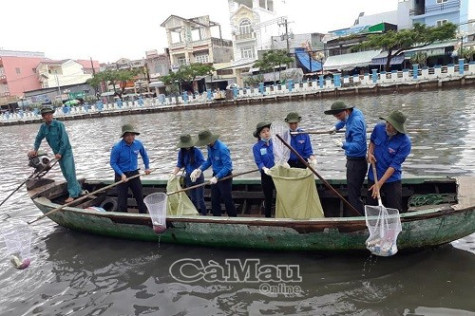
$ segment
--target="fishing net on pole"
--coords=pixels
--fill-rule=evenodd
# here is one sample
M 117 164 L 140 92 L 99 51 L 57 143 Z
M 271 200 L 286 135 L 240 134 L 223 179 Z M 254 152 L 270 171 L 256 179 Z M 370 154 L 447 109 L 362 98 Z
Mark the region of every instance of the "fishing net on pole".
M 276 135 L 278 135 L 288 143 L 290 143 L 291 139 L 290 131 L 288 127 L 284 122 L 280 121 L 274 121 L 271 125 L 271 137 L 273 145 L 273 150 L 275 165 L 277 166 L 282 165 L 286 165 L 290 157 L 290 149 L 284 145 L 282 141 L 278 139 Z
M 180 193 L 169 195 L 167 199 L 167 215 L 178 215 L 178 216 L 182 215 L 186 216 L 191 215 L 199 215 L 198 211 L 186 193 L 187 192 L 180 192 Z M 183 189 L 180 183 L 180 177 L 175 177 L 168 181 L 166 190 L 168 194 L 169 193 L 175 192 Z

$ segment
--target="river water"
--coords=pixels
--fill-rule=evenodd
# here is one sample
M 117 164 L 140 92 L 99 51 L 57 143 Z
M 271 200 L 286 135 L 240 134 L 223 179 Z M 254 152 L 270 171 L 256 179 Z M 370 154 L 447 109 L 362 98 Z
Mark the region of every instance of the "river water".
M 475 315 L 475 234 L 436 249 L 384 258 L 367 255 L 353 256 L 323 256 L 307 253 L 287 253 L 203 248 L 128 241 L 88 235 L 63 229 L 46 218 L 29 227 L 32 234 L 31 266 L 24 270 L 16 270 L 10 262 L 5 243 L 0 242 L 0 315 L 318 315 Z M 78 176 L 112 179 L 112 172 L 108 162 L 111 145 L 119 139 L 121 125 L 132 122 L 142 134 L 138 137 L 146 146 L 152 161 L 151 167 L 160 168 L 149 177 L 165 178 L 173 168 L 177 152 L 175 147 L 179 135 L 184 132 L 194 135 L 208 127 L 230 147 L 236 173 L 254 169 L 251 148 L 256 139 L 251 136 L 257 122 L 282 120 L 289 111 L 298 111 L 302 117 L 301 127 L 308 129 L 326 129 L 334 123 L 333 117 L 322 114 L 334 100 L 316 99 L 221 108 L 67 121 L 66 125 L 74 151 Z M 353 96 L 340 99 L 361 109 L 366 116 L 368 127 L 372 128 L 380 116 L 398 108 L 408 115 L 407 127 L 430 129 L 426 132 L 411 134 L 413 149 L 405 163 L 403 176 L 470 175 L 475 171 L 475 95 L 472 89 L 449 90 L 375 96 Z M 1 168 L 0 183 L 2 202 L 31 172 L 27 166 L 26 152 L 31 149 L 39 124 L 0 127 Z M 260 266 L 296 267 L 298 278 L 290 282 L 267 283 L 245 275 L 236 282 L 230 279 L 198 277 L 192 282 L 175 277 L 174 269 L 187 260 L 204 268 L 216 267 L 225 270 L 231 261 L 246 264 L 245 259 Z M 318 169 L 324 178 L 344 178 L 344 157 L 342 151 L 332 145 L 331 139 L 343 136 L 311 135 L 312 141 L 319 165 Z M 22 187 L 0 209 L 0 228 L 20 227 L 40 214 Z M 62 180 L 58 167 L 47 175 Z M 44 141 L 43 148 L 52 154 Z

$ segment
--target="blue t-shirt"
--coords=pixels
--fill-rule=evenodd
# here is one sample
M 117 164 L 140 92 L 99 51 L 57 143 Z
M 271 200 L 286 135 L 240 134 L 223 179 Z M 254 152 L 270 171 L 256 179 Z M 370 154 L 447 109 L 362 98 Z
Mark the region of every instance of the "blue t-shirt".
M 256 144 L 253 145 L 253 153 L 255 162 L 257 166 L 260 170 L 264 167 L 271 168 L 274 166 L 275 162 L 274 163 L 273 145 L 272 140 L 269 140 L 269 142 L 267 142 L 263 140 L 259 140 Z
M 143 160 L 145 167 L 145 169 L 149 169 L 149 158 L 144 146 L 139 140 L 134 140 L 129 146 L 123 139 L 115 144 L 111 151 L 110 160 L 110 164 L 114 171 L 120 176 L 126 172 L 134 171 L 138 170 L 138 156 L 140 152 L 140 154 Z
M 308 159 L 312 154 L 313 156 L 313 151 L 309 135 L 307 134 L 300 134 L 292 135 L 291 133 L 291 145 L 304 159 Z M 299 161 L 299 159 L 291 150 L 289 161 Z M 296 128 L 298 129 L 292 132 L 303 132 L 303 129 L 299 128 Z
M 193 170 L 197 169 L 198 168 L 203 164 L 205 160 L 203 155 L 200 149 L 196 147 L 192 147 L 188 150 L 179 150 L 178 155 L 178 160 L 176 166 L 177 167 L 181 169 L 181 168 L 185 168 L 185 171 L 187 174 L 191 174 Z
M 366 125 L 364 116 L 362 112 L 358 109 L 354 108 L 350 114 L 346 122 L 340 121 L 335 124 L 336 129 L 338 130 L 342 128 L 346 125 L 345 140 L 342 147 L 345 151 L 345 156 L 353 158 L 361 158 L 366 156 L 367 152 Z
M 385 181 L 388 183 L 401 180 L 402 168 L 402 164 L 410 153 L 411 149 L 411 143 L 410 139 L 406 134 L 398 133 L 391 137 L 388 136 L 385 129 L 385 123 L 378 123 L 375 127 L 371 135 L 371 141 L 374 145 L 374 154 L 376 161 L 376 166 L 378 178 L 379 180 L 381 178 L 389 167 L 394 168 L 394 172 L 390 178 Z M 368 175 L 369 180 L 374 181 L 372 169 L 370 167 Z
M 232 171 L 232 161 L 230 156 L 230 152 L 228 148 L 225 144 L 218 140 L 216 140 L 213 146 L 207 146 L 208 151 L 208 155 L 207 159 L 200 168 L 203 171 L 207 169 L 212 165 L 213 174 L 218 180 L 224 177 L 229 175 Z

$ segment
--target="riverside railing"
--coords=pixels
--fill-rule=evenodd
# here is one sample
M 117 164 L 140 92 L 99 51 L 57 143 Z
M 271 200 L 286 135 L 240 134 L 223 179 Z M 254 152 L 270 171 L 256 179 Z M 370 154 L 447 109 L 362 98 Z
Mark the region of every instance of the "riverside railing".
M 64 106 L 56 109 L 55 117 L 66 117 L 81 116 L 99 112 L 104 113 L 127 111 L 132 111 L 150 108 L 161 107 L 185 106 L 195 104 L 204 104 L 222 100 L 234 100 L 271 97 L 299 95 L 327 91 L 332 91 L 340 89 L 369 88 L 377 86 L 383 87 L 397 85 L 408 85 L 426 82 L 440 82 L 475 77 L 475 62 L 466 63 L 462 58 L 457 64 L 451 64 L 444 66 L 425 67 L 421 68 L 414 64 L 412 69 L 405 69 L 401 71 L 377 72 L 377 69 L 372 69 L 371 73 L 367 73 L 360 75 L 342 75 L 337 73 L 332 76 L 320 76 L 315 80 L 309 80 L 298 82 L 287 80 L 285 84 L 278 84 L 266 86 L 262 83 L 257 88 L 241 88 L 233 87 L 227 91 L 214 91 L 208 90 L 201 94 L 190 95 L 185 92 L 179 96 L 170 96 L 160 95 L 155 98 L 148 98 L 131 101 L 116 100 L 115 102 L 105 103 L 99 100 L 94 104 L 87 104 L 70 107 Z M 25 111 L 20 109 L 14 113 L 5 112 L 0 115 L 0 123 L 38 121 L 41 117 L 36 109 L 32 111 Z

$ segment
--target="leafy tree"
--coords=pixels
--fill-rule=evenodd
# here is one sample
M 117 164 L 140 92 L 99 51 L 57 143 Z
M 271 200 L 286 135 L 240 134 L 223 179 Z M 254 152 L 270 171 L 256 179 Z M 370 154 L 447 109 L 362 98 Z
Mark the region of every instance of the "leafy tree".
M 420 52 L 418 52 L 411 57 L 411 62 L 414 64 L 418 64 L 422 67 L 426 66 L 427 62 L 427 58 L 428 58 L 427 54 Z
M 261 59 L 257 60 L 252 67 L 258 67 L 261 72 L 265 73 L 270 72 L 274 72 L 277 66 L 279 69 L 279 77 L 280 79 L 280 66 L 290 64 L 294 59 L 288 56 L 286 50 L 269 50 L 264 53 Z
M 475 49 L 473 48 L 469 48 L 471 49 L 462 49 L 462 52 L 461 57 L 465 59 L 470 62 L 471 61 L 475 60 Z
M 198 76 L 212 76 L 215 68 L 210 65 L 198 63 L 194 64 L 186 65 L 181 65 L 177 72 L 171 72 L 167 75 L 162 77 L 161 80 L 168 86 L 170 86 L 168 90 L 172 92 L 178 90 L 174 87 L 174 83 L 178 83 L 179 91 L 180 93 L 182 90 L 194 92 L 193 83 Z
M 389 31 L 381 34 L 373 34 L 368 36 L 368 39 L 353 48 L 354 51 L 362 49 L 375 48 L 380 48 L 388 52 L 386 67 L 385 67 L 386 71 L 390 71 L 390 65 L 391 59 L 401 53 L 402 51 L 413 48 L 424 47 L 437 41 L 441 41 L 455 38 L 457 26 L 452 23 L 446 23 L 438 27 L 428 27 L 424 25 L 416 23 L 413 29 L 405 29 L 397 32 L 393 31 Z
M 108 70 L 101 72 L 95 74 L 93 78 L 88 79 L 87 83 L 91 86 L 97 91 L 102 82 L 107 86 L 108 84 L 112 85 L 114 90 L 114 94 L 122 98 L 123 93 L 124 94 L 127 82 L 136 79 L 137 75 L 144 72 L 142 71 L 144 70 L 137 68 L 133 69 Z

